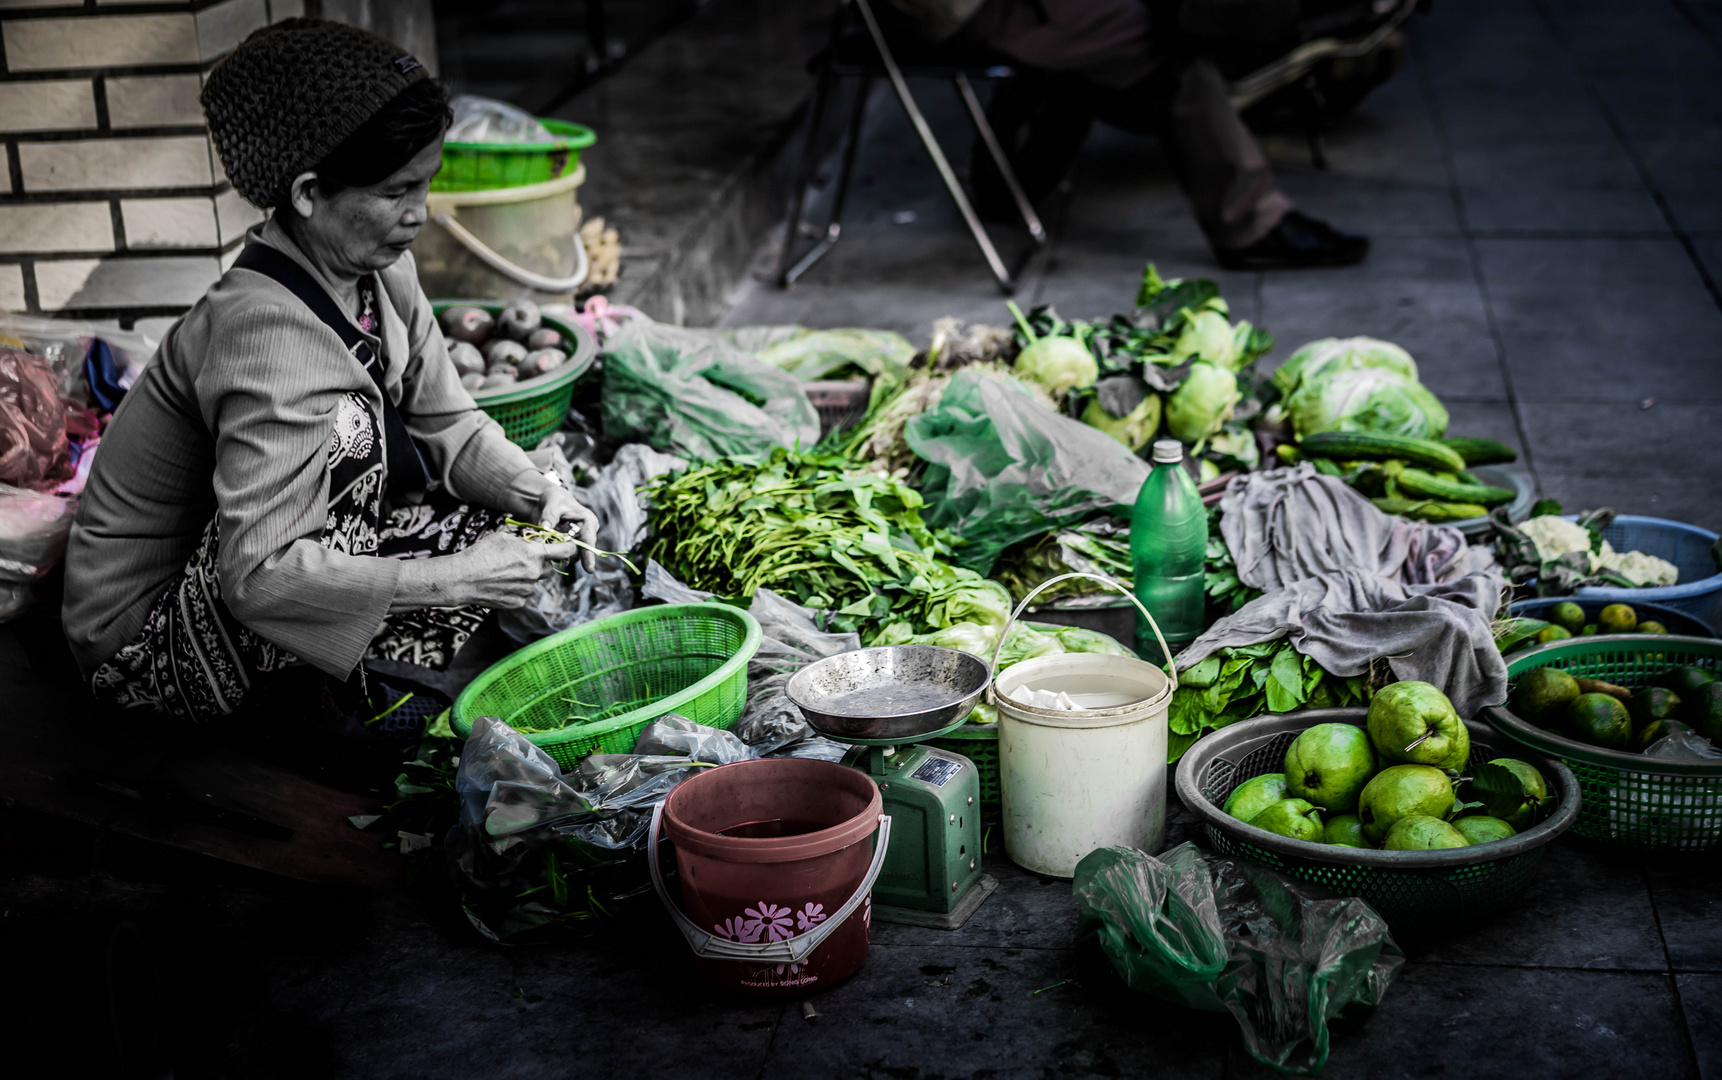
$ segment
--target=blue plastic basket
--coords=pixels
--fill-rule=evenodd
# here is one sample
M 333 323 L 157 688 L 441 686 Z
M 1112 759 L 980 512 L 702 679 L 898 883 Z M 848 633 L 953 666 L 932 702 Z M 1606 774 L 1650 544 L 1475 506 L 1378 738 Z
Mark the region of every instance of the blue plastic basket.
M 1706 623 L 1677 609 L 1661 604 L 1649 603 L 1635 596 L 1626 602 L 1633 608 L 1640 621 L 1660 621 L 1669 634 L 1713 639 L 1717 636 Z M 1570 601 L 1578 603 L 1585 613 L 1587 622 L 1595 622 L 1601 610 L 1616 601 L 1585 596 L 1581 597 L 1545 597 L 1514 601 L 1509 608 L 1510 615 L 1546 620 L 1548 610 L 1557 604 Z
M 1672 562 L 1680 571 L 1677 585 L 1641 588 L 1583 587 L 1576 592 L 1580 599 L 1633 604 L 1644 602 L 1670 607 L 1706 624 L 1713 632 L 1722 630 L 1722 575 L 1711 552 L 1719 534 L 1692 525 L 1647 516 L 1619 515 L 1603 533 L 1603 538 L 1617 551 L 1640 551 Z M 1567 519 L 1576 521 L 1576 516 L 1567 514 Z

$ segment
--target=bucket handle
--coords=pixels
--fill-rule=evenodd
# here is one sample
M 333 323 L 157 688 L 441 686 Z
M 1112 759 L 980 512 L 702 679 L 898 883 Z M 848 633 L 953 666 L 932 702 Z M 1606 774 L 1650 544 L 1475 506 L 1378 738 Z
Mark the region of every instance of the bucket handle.
M 1179 685 L 1175 662 L 1156 622 L 1146 608 L 1130 589 L 1126 589 L 1121 583 L 1105 575 L 1087 572 L 1073 571 L 1049 579 L 1032 590 L 1016 607 L 999 636 L 991 665 L 991 671 L 996 673 L 1003 645 L 1010 630 L 1033 598 L 1051 585 L 1073 578 L 1083 578 L 1098 582 L 1125 595 L 1148 621 L 1167 661 L 1167 666 L 1170 671 L 1171 688 L 1174 693 Z
M 492 249 L 456 219 L 453 207 L 436 210 L 430 217 L 470 253 L 490 268 L 522 287 L 545 293 L 572 292 L 585 282 L 590 270 L 588 257 L 578 232 L 572 237 L 576 263 L 573 275 L 565 278 L 546 277 L 521 267 Z
M 813 930 L 774 942 L 744 943 L 722 938 L 702 930 L 686 916 L 669 895 L 660 867 L 659 848 L 664 803 L 660 802 L 654 808 L 648 839 L 648 862 L 654 887 L 661 901 L 696 956 L 705 959 L 775 963 L 799 963 L 809 955 L 856 911 L 869 894 L 883 867 L 889 842 L 891 816 L 879 814 L 876 846 L 869 868 L 853 895 L 826 920 Z

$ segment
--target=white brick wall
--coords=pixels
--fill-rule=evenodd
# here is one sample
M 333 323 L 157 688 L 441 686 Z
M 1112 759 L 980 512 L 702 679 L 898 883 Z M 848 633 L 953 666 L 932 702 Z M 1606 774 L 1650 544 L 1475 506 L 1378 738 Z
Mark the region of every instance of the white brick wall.
M 199 99 L 202 83 L 197 74 L 111 77 L 105 83 L 110 123 L 115 128 L 176 125 L 203 125 L 204 119 Z
M 118 257 L 100 260 L 46 260 L 35 263 L 36 282 L 43 310 L 54 311 L 69 307 L 83 309 L 118 309 L 142 307 L 190 306 L 220 277 L 217 257 L 210 256 L 133 258 Z
M 176 248 L 205 248 L 218 246 L 220 239 L 217 228 L 214 200 L 206 197 L 122 200 L 120 204 L 128 249 Z
M 0 82 L 0 131 L 10 132 L 83 129 L 97 126 L 92 82 L 87 79 L 72 80 L 45 80 L 37 82 Z
M 201 60 L 196 21 L 190 13 L 172 14 L 82 16 L 9 20 L 2 25 L 8 70 L 15 73 L 54 69 L 196 63 Z
M 151 138 L 78 140 L 20 144 L 18 150 L 25 191 L 112 190 L 210 185 L 213 181 L 210 168 L 210 150 L 207 135 Z
M 0 205 L 0 253 L 15 254 L 48 251 L 87 252 L 105 252 L 115 250 L 110 206 L 106 201 L 45 204 Z
M 0 265 L 0 310 L 21 311 L 26 307 L 26 300 L 22 268 L 16 265 Z

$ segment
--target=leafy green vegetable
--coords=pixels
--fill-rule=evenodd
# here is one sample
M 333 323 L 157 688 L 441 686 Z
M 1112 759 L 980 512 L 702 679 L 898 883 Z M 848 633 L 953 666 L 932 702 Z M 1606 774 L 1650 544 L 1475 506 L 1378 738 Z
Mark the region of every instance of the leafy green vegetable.
M 1003 586 L 943 561 L 950 548 L 921 521 L 922 496 L 899 480 L 853 469 L 850 460 L 835 454 L 801 453 L 779 449 L 766 458 L 728 458 L 666 478 L 647 489 L 652 540 L 647 553 L 689 587 L 744 601 L 765 584 L 811 608 L 834 611 L 829 626 L 839 631 L 866 630 L 896 619 L 915 628 L 938 629 L 963 620 L 1003 626 L 1011 601 Z
M 1221 649 L 1179 674 L 1180 685 L 1169 702 L 1169 761 L 1176 761 L 1204 731 L 1267 713 L 1283 713 L 1309 708 L 1345 707 L 1366 704 L 1366 677 L 1339 677 L 1328 673 L 1308 657 L 1298 653 L 1287 639 L 1281 639 L 1247 646 Z
M 994 568 L 995 577 L 1019 603 L 1038 585 L 1057 576 L 1074 571 L 1099 574 L 1113 578 L 1126 588 L 1131 588 L 1133 570 L 1127 523 L 1117 518 L 1100 517 L 1073 527 L 1050 532 L 1008 548 Z M 1102 594 L 1123 599 L 1122 595 L 1088 579 L 1071 579 L 1040 593 L 1034 603 L 1042 607 L 1062 598 Z
M 1186 443 L 1197 443 L 1218 432 L 1240 399 L 1237 376 L 1230 368 L 1202 361 L 1193 363 L 1185 380 L 1168 398 L 1165 411 L 1166 428 L 1172 436 Z
M 1211 604 L 1217 608 L 1220 615 L 1229 615 L 1260 595 L 1260 591 L 1244 585 L 1238 577 L 1235 562 L 1220 530 L 1221 510 L 1217 504 L 1208 508 L 1208 539 L 1205 554 L 1204 589 Z

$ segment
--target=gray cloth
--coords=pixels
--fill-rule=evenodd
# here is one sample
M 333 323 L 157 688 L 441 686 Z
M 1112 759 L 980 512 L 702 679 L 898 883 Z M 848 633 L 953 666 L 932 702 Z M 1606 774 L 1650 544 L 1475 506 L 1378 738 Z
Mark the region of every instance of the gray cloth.
M 1221 619 L 1177 655 L 1177 666 L 1184 671 L 1219 649 L 1285 638 L 1333 675 L 1365 675 L 1374 659 L 1383 659 L 1397 679 L 1426 681 L 1444 690 L 1461 716 L 1471 718 L 1484 706 L 1506 701 L 1507 667 L 1493 641 L 1492 626 L 1506 583 L 1484 549 L 1468 550 L 1457 531 L 1388 516 L 1340 482 L 1302 465 L 1238 478 L 1222 500 L 1222 530 L 1244 582 L 1267 591 L 1232 615 Z

